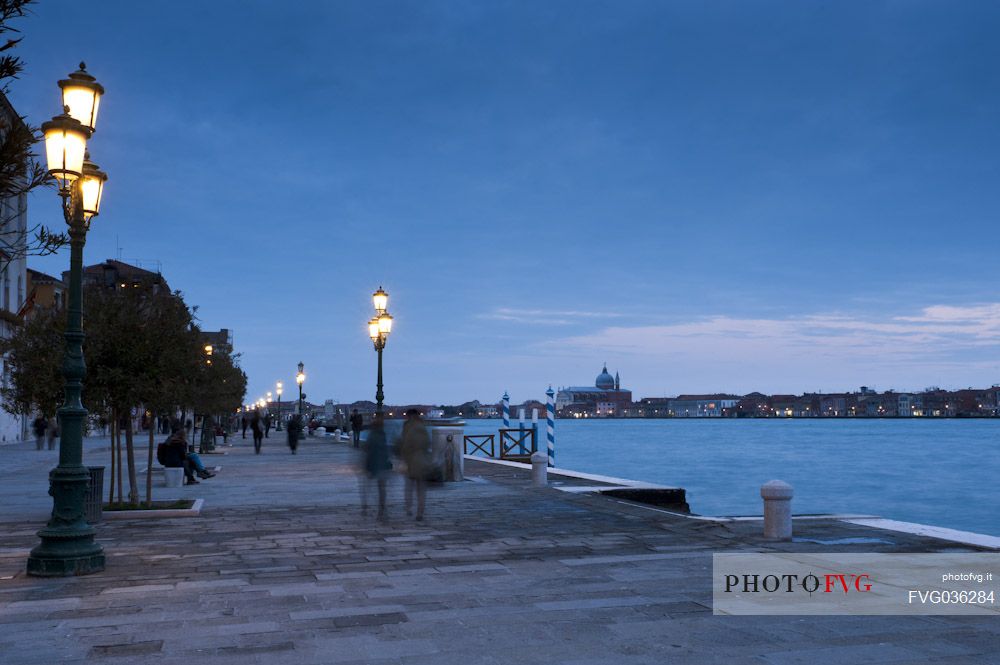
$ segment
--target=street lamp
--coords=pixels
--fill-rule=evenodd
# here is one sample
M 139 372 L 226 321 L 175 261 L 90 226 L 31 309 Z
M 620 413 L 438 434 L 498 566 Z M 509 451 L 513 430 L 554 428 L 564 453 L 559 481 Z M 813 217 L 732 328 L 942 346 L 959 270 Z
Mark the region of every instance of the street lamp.
M 214 347 L 210 344 L 204 346 L 204 350 L 206 357 L 206 365 L 212 365 L 213 348 Z
M 283 390 L 283 383 L 279 380 L 276 385 L 277 405 L 277 409 L 278 419 L 276 427 L 276 431 L 282 431 L 282 427 L 281 420 L 282 422 L 281 411 L 281 397 Z
M 27 563 L 27 574 L 38 576 L 64 576 L 88 574 L 105 570 L 105 556 L 102 546 L 93 540 L 96 532 L 85 520 L 85 500 L 90 480 L 89 470 L 82 464 L 83 424 L 88 413 L 81 401 L 82 383 L 86 373 L 82 347 L 84 336 L 82 325 L 82 282 L 83 250 L 91 221 L 99 212 L 106 175 L 88 159 L 86 145 L 94 130 L 99 102 L 104 90 L 80 63 L 80 70 L 58 84 L 63 91 L 63 113 L 42 125 L 48 170 L 57 181 L 65 220 L 69 228 L 71 253 L 65 352 L 63 367 L 65 382 L 65 403 L 59 410 L 62 432 L 58 465 L 49 475 L 53 508 L 49 522 L 38 532 L 41 542 L 31 551 Z
M 298 371 L 296 377 L 296 381 L 298 385 L 299 396 L 298 411 L 299 415 L 303 415 L 303 389 L 302 387 L 305 380 L 304 365 L 301 361 L 298 365 Z
M 382 370 L 382 354 L 392 327 L 392 316 L 387 312 L 388 294 L 380 287 L 373 295 L 373 304 L 377 315 L 368 321 L 369 334 L 377 354 L 377 385 L 376 396 L 376 414 L 381 415 L 384 400 Z
M 388 295 L 381 286 L 373 295 L 373 304 L 376 312 L 380 314 L 387 310 Z

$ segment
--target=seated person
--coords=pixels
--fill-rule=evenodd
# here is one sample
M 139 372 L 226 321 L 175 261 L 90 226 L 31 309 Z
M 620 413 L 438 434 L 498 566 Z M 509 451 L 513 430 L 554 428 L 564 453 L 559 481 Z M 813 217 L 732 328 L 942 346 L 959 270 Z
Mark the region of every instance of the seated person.
M 160 461 L 166 467 L 183 467 L 185 474 L 185 484 L 198 484 L 194 477 L 194 472 L 203 479 L 212 477 L 216 474 L 207 471 L 197 454 L 193 452 L 189 452 L 186 437 L 186 431 L 179 421 L 174 421 L 171 425 L 172 432 L 169 438 L 162 444 L 164 448 L 164 458 Z

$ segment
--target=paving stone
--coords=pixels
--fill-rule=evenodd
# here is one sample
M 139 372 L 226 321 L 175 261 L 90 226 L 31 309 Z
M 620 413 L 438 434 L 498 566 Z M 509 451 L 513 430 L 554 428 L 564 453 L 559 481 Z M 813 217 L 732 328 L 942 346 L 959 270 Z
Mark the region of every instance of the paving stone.
M 28 449 L 4 448 L 16 460 L 0 470 L 0 574 L 0 608 L 0 663 L 15 665 L 86 663 L 254 665 L 492 663 L 595 665 L 753 663 L 990 662 L 1000 642 L 1000 628 L 993 617 L 716 617 L 711 614 L 711 553 L 718 551 L 819 551 L 807 543 L 764 543 L 758 525 L 701 523 L 594 496 L 531 488 L 529 476 L 470 461 L 469 471 L 489 482 L 450 484 L 428 495 L 428 527 L 402 518 L 402 483 L 390 484 L 391 522 L 382 525 L 360 515 L 352 454 L 342 446 L 307 439 L 296 457 L 268 445 L 260 457 L 238 440 L 226 459 L 226 473 L 193 488 L 157 488 L 158 498 L 203 497 L 206 502 L 202 518 L 108 522 L 98 526 L 98 538 L 108 553 L 108 570 L 94 576 L 62 579 L 33 579 L 23 574 L 24 560 L 52 506 L 47 494 L 48 463 Z M 863 527 L 819 520 L 802 527 L 810 538 L 885 534 Z M 883 551 L 950 551 L 954 546 L 929 539 L 891 534 Z M 89 459 L 99 445 L 89 441 L 85 461 Z M 865 545 L 839 551 L 865 551 Z

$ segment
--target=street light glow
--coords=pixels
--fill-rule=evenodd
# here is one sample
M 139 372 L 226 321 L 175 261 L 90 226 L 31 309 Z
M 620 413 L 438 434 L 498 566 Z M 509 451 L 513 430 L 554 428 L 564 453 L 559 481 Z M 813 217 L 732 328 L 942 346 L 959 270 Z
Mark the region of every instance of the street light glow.
M 48 170 L 59 182 L 62 189 L 67 189 L 82 173 L 87 141 L 91 132 L 75 119 L 64 113 L 41 125 L 41 130 L 44 136 Z
M 92 131 L 96 129 L 96 121 L 101 97 L 104 93 L 104 88 L 98 83 L 94 77 L 85 70 L 85 63 L 81 62 L 79 70 L 68 75 L 67 79 L 58 81 L 58 84 L 62 91 L 63 104 L 70 116 Z
M 373 295 L 373 304 L 376 311 L 380 314 L 387 310 L 388 293 L 384 291 L 381 285 Z

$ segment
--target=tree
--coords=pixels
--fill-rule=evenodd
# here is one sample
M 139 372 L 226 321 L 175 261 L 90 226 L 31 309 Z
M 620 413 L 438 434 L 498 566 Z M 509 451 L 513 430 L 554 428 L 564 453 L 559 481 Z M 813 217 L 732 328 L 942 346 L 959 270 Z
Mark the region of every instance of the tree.
M 117 460 L 119 497 L 123 486 L 119 427 L 124 431 L 129 484 L 128 503 L 138 504 L 139 496 L 134 447 L 132 413 L 137 409 L 146 409 L 150 418 L 145 500 L 152 502 L 152 473 L 155 430 L 151 421 L 158 415 L 193 406 L 202 414 L 232 413 L 239 407 L 245 394 L 246 378 L 234 355 L 214 353 L 211 365 L 207 364 L 202 339 L 191 308 L 186 305 L 180 293 L 163 293 L 142 284 L 127 288 L 85 287 L 84 292 L 84 311 L 86 319 L 84 354 L 87 364 L 83 400 L 91 413 L 110 414 L 113 427 L 111 483 L 115 484 L 114 470 Z M 0 394 L 10 411 L 27 414 L 37 410 L 50 417 L 62 402 L 61 354 L 52 349 L 63 349 L 64 312 L 41 309 L 8 340 L 0 340 L 0 352 L 6 353 L 11 370 L 11 385 L 0 388 Z
M 190 403 L 192 379 L 201 369 L 196 365 L 202 359 L 200 339 L 192 311 L 184 302 L 179 291 L 173 294 L 151 293 L 147 295 L 144 312 L 144 322 L 147 339 L 146 348 L 147 353 L 145 379 L 139 391 L 150 420 L 146 486 L 146 503 L 152 503 L 152 473 L 155 430 L 152 424 L 157 415 L 172 412 L 177 408 Z
M 0 388 L 0 394 L 7 412 L 25 415 L 39 413 L 47 419 L 54 417 L 63 400 L 62 354 L 54 351 L 63 348 L 64 342 L 65 318 L 61 311 L 50 309 L 40 309 L 20 327 L 15 328 L 11 338 L 0 340 L 0 354 L 6 358 L 10 372 L 10 382 Z
M 0 215 L 0 273 L 4 272 L 13 260 L 30 255 L 47 255 L 55 252 L 69 241 L 66 234 L 54 232 L 42 224 L 24 228 L 9 223 L 19 216 L 27 194 L 36 188 L 54 186 L 55 182 L 44 164 L 37 162 L 35 149 L 41 138 L 38 129 L 28 124 L 23 116 L 18 116 L 6 100 L 10 84 L 23 71 L 24 65 L 20 58 L 11 52 L 23 38 L 13 36 L 20 33 L 10 22 L 25 16 L 27 7 L 35 0 L 0 0 L 0 90 L 3 94 L 3 108 L 0 114 L 0 199 L 16 202 L 14 206 L 4 206 Z

